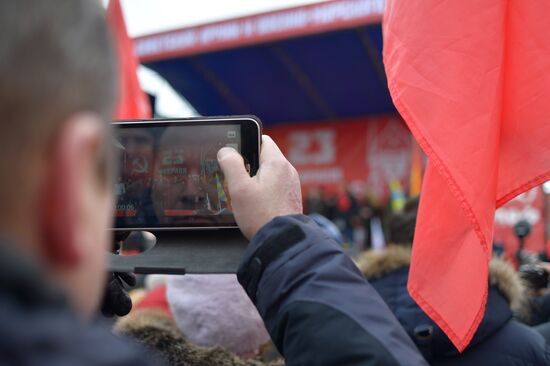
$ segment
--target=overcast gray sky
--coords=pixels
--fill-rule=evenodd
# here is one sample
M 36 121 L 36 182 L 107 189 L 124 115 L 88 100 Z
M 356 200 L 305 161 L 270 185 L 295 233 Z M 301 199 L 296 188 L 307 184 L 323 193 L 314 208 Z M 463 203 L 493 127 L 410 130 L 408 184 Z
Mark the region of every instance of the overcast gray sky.
M 313 3 L 323 2 L 328 0 L 121 0 L 129 34 L 133 37 L 193 25 L 200 24 L 273 10 Z

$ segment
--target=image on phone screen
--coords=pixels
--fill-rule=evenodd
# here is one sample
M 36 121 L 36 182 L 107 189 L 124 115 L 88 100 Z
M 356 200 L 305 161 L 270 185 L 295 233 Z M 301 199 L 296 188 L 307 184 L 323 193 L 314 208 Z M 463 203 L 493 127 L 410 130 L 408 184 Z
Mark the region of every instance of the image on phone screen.
M 116 203 L 115 218 L 117 228 L 211 227 L 228 226 L 236 226 L 231 207 L 231 202 L 224 175 L 217 162 L 217 153 L 223 147 L 230 147 L 242 153 L 242 138 L 241 123 L 214 125 L 175 125 L 145 126 L 141 127 L 137 124 L 116 128 L 115 133 L 120 160 L 119 164 L 120 168 L 115 184 Z

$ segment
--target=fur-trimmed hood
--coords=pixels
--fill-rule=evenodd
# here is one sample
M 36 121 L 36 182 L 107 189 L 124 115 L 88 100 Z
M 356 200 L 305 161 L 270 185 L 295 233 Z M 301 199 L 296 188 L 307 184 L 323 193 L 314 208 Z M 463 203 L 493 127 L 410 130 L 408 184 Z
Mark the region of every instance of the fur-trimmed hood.
M 266 365 L 277 366 L 285 365 L 281 362 L 275 363 L 265 363 L 254 360 L 243 360 L 225 350 L 218 347 L 210 348 L 197 346 L 188 341 L 179 330 L 176 324 L 172 318 L 164 312 L 158 310 L 144 309 L 136 311 L 125 317 L 118 320 L 114 328 L 115 332 L 126 336 L 137 341 L 158 354 L 166 360 L 169 365 L 202 366 L 262 366 Z
M 411 255 L 411 247 L 390 245 L 383 251 L 370 251 L 359 256 L 356 260 L 358 266 L 372 285 L 384 300 L 427 360 L 431 362 L 449 360 L 455 357 L 463 357 L 456 349 L 445 334 L 432 319 L 427 316 L 411 297 L 406 289 Z M 503 346 L 515 356 L 524 355 L 525 349 L 532 347 L 531 330 L 516 323 L 513 319 L 514 312 L 524 317 L 528 308 L 524 302 L 526 289 L 519 276 L 511 265 L 503 260 L 497 258 L 490 261 L 489 270 L 487 304 L 484 316 L 466 352 L 474 359 L 484 359 L 485 355 L 501 353 Z M 515 332 L 525 338 L 512 341 Z M 467 364 L 488 364 L 485 362 L 473 362 Z
M 524 302 L 526 289 L 517 273 L 511 265 L 502 259 L 492 259 L 489 268 L 487 302 L 485 314 L 469 346 L 463 353 L 459 353 L 443 331 L 434 321 L 427 316 L 411 297 L 406 289 L 411 255 L 411 247 L 390 245 L 383 251 L 363 253 L 355 261 L 372 285 L 384 300 L 423 355 L 430 364 L 445 365 L 463 364 L 468 365 L 531 365 L 548 364 L 548 350 L 543 339 L 533 330 L 521 324 L 513 319 L 513 312 L 519 313 L 524 317 L 528 308 Z
M 528 297 L 526 293 L 527 289 L 519 275 L 515 270 L 510 263 L 501 258 L 496 257 L 491 259 L 489 267 L 489 284 L 497 289 L 505 297 L 509 304 L 512 311 L 522 316 L 527 316 L 528 305 L 526 301 Z M 389 245 L 384 251 L 369 251 L 365 252 L 356 258 L 355 262 L 367 279 L 372 280 L 380 278 L 396 270 L 410 265 L 411 251 L 411 246 L 395 245 Z

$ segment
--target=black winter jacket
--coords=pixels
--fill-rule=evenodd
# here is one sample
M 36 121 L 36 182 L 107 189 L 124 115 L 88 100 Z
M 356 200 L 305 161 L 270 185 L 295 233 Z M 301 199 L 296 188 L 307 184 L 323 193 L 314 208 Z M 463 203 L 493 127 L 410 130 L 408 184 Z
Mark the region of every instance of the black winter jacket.
M 45 276 L 32 265 L 0 244 L 0 365 L 51 365 L 62 366 L 85 365 L 133 366 L 138 365 L 156 365 L 160 364 L 129 342 L 114 336 L 105 326 L 84 324 L 70 311 L 64 296 L 45 281 Z
M 520 279 L 512 267 L 502 260 L 495 259 L 491 262 L 489 280 L 490 284 L 485 315 L 471 343 L 461 355 L 443 332 L 418 306 L 410 296 L 407 290 L 407 284 L 410 260 L 410 248 L 391 247 L 383 252 L 369 252 L 358 260 L 358 264 L 366 276 L 388 305 L 428 361 L 433 365 L 497 365 L 501 366 L 538 365 L 550 365 L 550 350 L 541 336 L 531 328 L 513 319 L 512 307 L 519 311 L 525 296 Z
M 238 279 L 258 309 L 275 344 L 289 366 L 302 365 L 306 366 L 402 365 L 426 365 L 425 361 L 382 299 L 363 277 L 359 270 L 342 249 L 306 216 L 298 215 L 276 218 L 260 230 L 249 246 L 238 274 Z

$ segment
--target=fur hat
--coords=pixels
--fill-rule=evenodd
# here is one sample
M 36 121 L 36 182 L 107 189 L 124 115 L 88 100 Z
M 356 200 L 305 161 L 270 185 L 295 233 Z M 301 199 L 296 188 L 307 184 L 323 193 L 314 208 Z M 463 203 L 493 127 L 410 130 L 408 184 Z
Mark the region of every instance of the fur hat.
M 285 365 L 281 362 L 267 364 L 253 360 L 242 360 L 225 350 L 218 347 L 214 348 L 210 348 L 200 347 L 193 344 L 186 339 L 179 330 L 171 317 L 163 311 L 149 309 L 132 312 L 129 316 L 119 319 L 115 327 L 115 332 L 121 334 L 125 335 L 137 341 L 152 351 L 156 353 L 171 365 L 176 366 L 244 366 Z
M 187 275 L 183 276 L 170 276 L 167 281 L 167 299 L 176 323 L 179 328 L 188 339 L 197 345 L 211 347 L 218 346 L 243 357 L 253 357 L 257 355 L 261 346 L 267 343 L 270 339 L 262 320 L 255 307 L 237 280 L 236 275 Z

